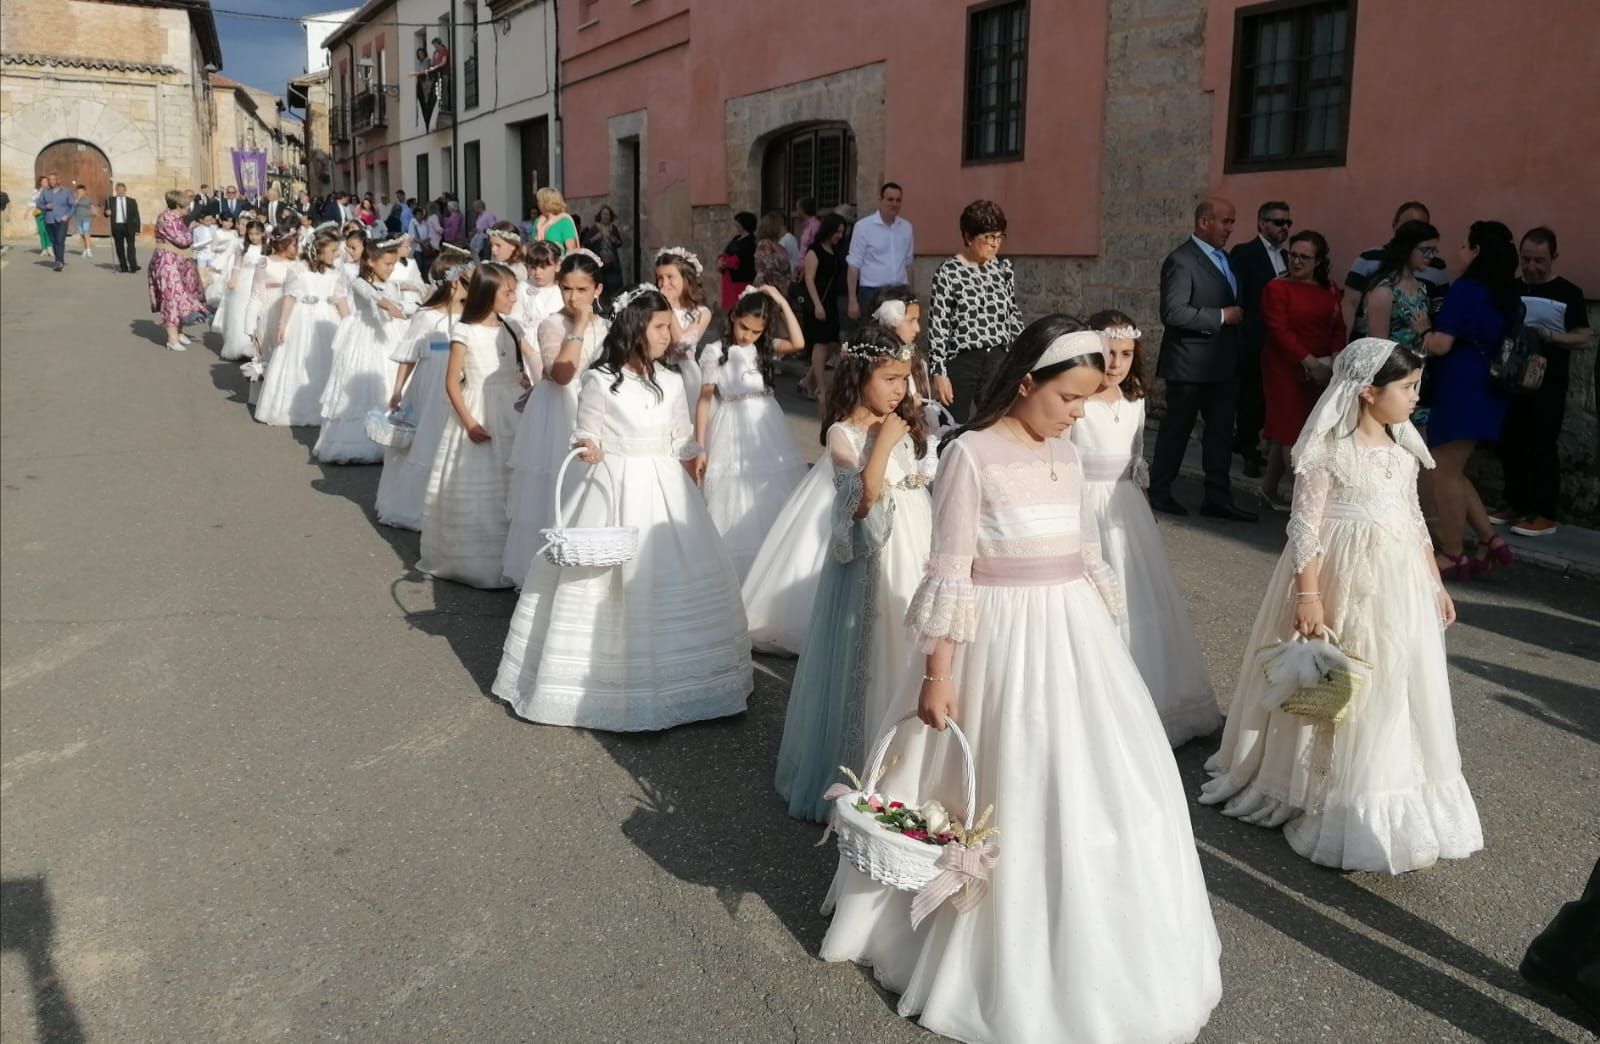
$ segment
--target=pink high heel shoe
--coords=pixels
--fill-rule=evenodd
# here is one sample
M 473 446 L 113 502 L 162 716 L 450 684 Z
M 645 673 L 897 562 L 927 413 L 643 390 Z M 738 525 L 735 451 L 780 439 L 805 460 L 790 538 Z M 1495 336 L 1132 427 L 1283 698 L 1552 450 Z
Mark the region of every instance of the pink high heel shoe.
M 1473 559 L 1474 575 L 1479 575 L 1514 564 L 1515 557 L 1511 548 L 1497 533 L 1480 546 L 1481 554 Z
M 1473 559 L 1463 552 L 1457 556 L 1441 551 L 1437 551 L 1435 556 L 1447 560 L 1451 564 L 1440 568 L 1441 578 L 1445 581 L 1458 581 L 1463 582 L 1470 581 L 1478 572 Z

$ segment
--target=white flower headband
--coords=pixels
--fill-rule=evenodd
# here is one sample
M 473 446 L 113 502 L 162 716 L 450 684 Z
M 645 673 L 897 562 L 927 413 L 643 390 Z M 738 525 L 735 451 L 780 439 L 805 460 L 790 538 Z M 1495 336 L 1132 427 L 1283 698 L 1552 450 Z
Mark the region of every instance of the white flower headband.
M 520 234 L 513 230 L 491 228 L 486 232 L 489 237 L 505 239 L 515 244 L 520 244 L 521 240 Z
M 895 298 L 882 302 L 873 313 L 873 319 L 884 326 L 893 327 L 897 326 L 905 320 L 907 309 L 907 302 Z
M 397 249 L 403 241 L 407 240 L 408 236 L 400 236 L 378 241 L 372 244 L 372 251 L 379 253 L 386 252 L 390 250 Z
M 845 342 L 841 349 L 841 354 L 846 357 L 870 359 L 891 359 L 901 362 L 909 362 L 914 358 L 915 350 L 914 345 L 895 342 L 891 345 L 885 338 Z
M 1131 326 L 1117 326 L 1107 328 L 1101 331 L 1102 336 L 1109 340 L 1141 340 L 1143 331 Z
M 751 295 L 761 293 L 761 288 L 749 283 L 740 293 L 738 300 L 742 300 Z
M 660 250 L 657 255 L 657 265 L 661 264 L 663 260 L 668 258 L 680 260 L 691 269 L 697 278 L 703 275 L 703 267 L 701 262 L 695 254 L 687 248 L 682 246 L 674 246 Z
M 1097 355 L 1104 359 L 1106 354 L 1105 344 L 1099 331 L 1076 331 L 1061 336 L 1053 340 L 1030 370 L 1035 372 L 1080 356 Z
M 603 267 L 604 263 L 598 254 L 586 248 L 579 247 L 565 256 L 585 256 L 591 259 L 598 265 Z
M 635 300 L 647 292 L 660 292 L 654 284 L 642 283 L 618 295 L 614 302 L 612 312 L 613 316 L 618 316 Z
M 446 282 L 453 282 L 474 271 L 476 267 L 476 263 L 472 261 L 467 261 L 445 268 L 442 278 Z

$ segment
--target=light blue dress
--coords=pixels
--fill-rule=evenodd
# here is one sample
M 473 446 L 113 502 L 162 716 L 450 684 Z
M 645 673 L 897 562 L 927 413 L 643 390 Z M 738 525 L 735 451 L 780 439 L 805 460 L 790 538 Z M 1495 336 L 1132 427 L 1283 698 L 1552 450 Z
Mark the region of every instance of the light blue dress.
M 903 620 L 931 546 L 931 502 L 909 436 L 895 446 L 886 465 L 884 491 L 863 519 L 854 517 L 863 495 L 862 469 L 871 453 L 872 437 L 849 424 L 837 423 L 829 430 L 828 445 L 836 477 L 829 550 L 819 578 L 804 649 L 795 669 L 774 782 L 792 817 L 823 822 L 829 810 L 822 793 L 842 778 L 841 765 L 860 772 L 867 745 L 897 703 L 908 703 L 916 690 L 907 687 L 911 672 L 917 665 L 917 651 Z

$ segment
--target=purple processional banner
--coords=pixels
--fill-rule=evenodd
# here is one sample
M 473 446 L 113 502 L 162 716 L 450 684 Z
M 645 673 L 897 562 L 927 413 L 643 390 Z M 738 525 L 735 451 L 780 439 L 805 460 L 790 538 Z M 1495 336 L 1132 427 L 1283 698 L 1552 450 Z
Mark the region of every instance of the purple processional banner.
M 267 187 L 267 158 L 265 152 L 240 150 L 234 149 L 232 153 L 235 178 L 240 194 L 243 198 L 253 200 L 263 198 Z

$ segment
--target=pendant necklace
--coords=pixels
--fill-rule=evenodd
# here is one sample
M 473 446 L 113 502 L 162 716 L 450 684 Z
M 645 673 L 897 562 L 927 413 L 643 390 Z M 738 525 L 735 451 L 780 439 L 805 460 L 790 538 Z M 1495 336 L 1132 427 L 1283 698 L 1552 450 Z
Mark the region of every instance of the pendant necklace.
M 1120 410 L 1123 400 L 1120 395 L 1111 405 L 1111 409 L 1113 413 L 1113 417 L 1114 423 L 1120 423 Z
M 1047 451 L 1049 475 L 1051 481 L 1059 481 L 1055 468 L 1055 462 L 1053 458 L 1053 449 L 1050 444 L 1049 440 L 1043 440 Z M 1019 421 L 1011 420 L 1016 426 L 1024 431 L 1021 438 L 1028 439 L 1026 430 Z M 1023 445 L 1031 450 L 1037 459 L 1037 451 L 1024 441 Z

